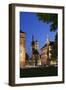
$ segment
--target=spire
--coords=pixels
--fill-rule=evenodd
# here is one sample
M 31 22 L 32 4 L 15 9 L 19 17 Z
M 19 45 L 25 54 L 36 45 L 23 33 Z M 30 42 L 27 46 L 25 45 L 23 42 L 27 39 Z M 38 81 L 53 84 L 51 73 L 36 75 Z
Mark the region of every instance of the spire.
M 32 36 L 32 45 L 33 47 L 35 43 L 34 40 L 34 36 Z
M 47 38 L 46 43 L 49 44 L 49 38 L 47 34 Z
M 32 36 L 32 41 L 34 41 L 34 36 Z

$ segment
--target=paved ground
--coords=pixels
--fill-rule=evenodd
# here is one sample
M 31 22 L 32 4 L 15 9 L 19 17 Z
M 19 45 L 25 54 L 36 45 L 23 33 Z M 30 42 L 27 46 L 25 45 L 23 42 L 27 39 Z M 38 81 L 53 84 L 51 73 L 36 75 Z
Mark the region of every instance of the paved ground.
M 58 70 L 57 66 L 49 66 L 47 67 L 37 67 L 25 68 L 22 69 L 21 67 L 20 72 L 20 77 L 34 77 L 47 76 L 57 76 L 58 74 Z

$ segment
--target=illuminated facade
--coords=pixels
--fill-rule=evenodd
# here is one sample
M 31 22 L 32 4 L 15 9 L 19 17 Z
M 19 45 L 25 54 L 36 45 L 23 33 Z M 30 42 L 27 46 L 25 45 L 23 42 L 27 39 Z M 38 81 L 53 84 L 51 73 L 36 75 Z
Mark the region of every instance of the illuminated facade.
M 49 41 L 48 37 L 46 43 L 44 46 L 44 47 L 41 48 L 41 64 L 44 65 L 50 65 L 51 63 L 51 57 L 52 53 L 51 52 L 53 48 L 52 48 L 54 44 L 54 42 Z
M 20 67 L 25 66 L 25 63 L 26 59 L 25 61 L 26 57 L 26 33 L 24 32 L 20 32 Z
M 39 42 L 37 40 L 35 41 L 33 36 L 32 38 L 31 46 L 32 50 L 32 55 L 31 56 L 27 61 L 26 56 L 27 58 L 26 53 L 26 33 L 24 32 L 20 32 L 20 68 L 24 67 L 25 66 L 34 66 L 47 65 L 51 65 L 55 64 L 53 65 L 57 64 L 57 62 L 52 60 L 51 59 L 52 53 L 51 53 L 53 49 L 54 42 L 50 41 L 49 40 L 47 37 L 46 44 L 40 49 L 41 53 L 39 53 Z

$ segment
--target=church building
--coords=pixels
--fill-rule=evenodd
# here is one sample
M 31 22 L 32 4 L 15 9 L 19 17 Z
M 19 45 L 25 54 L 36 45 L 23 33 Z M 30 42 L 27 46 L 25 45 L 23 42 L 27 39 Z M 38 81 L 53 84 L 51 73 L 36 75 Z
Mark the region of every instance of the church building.
M 53 48 L 54 42 L 49 40 L 49 38 L 47 38 L 46 43 L 41 49 L 41 64 L 44 65 L 50 65 L 51 63 L 51 57 L 52 53 L 51 53 Z

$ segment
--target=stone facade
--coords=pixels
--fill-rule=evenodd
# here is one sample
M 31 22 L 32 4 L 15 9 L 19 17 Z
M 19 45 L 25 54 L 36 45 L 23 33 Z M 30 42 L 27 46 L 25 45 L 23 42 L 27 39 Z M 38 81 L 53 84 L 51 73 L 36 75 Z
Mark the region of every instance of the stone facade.
M 26 33 L 22 32 L 20 32 L 20 67 L 24 66 L 25 64 L 26 59 L 25 61 L 26 58 Z
M 44 65 L 50 65 L 51 61 L 51 57 L 52 53 L 51 52 L 53 48 L 54 42 L 50 41 L 49 40 L 48 38 L 46 42 L 46 43 L 41 49 L 41 64 Z

